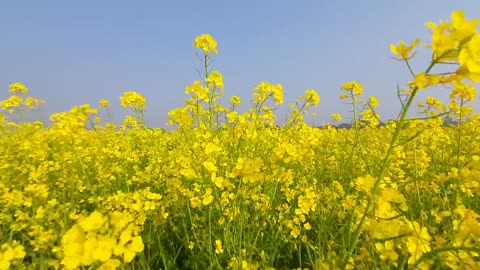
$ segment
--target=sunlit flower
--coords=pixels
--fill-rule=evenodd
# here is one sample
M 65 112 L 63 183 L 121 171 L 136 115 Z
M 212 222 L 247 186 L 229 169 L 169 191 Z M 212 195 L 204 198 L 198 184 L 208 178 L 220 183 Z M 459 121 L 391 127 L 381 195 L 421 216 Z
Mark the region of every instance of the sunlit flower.
M 210 34 L 203 34 L 195 38 L 194 46 L 203 50 L 206 54 L 211 52 L 215 54 L 217 53 L 217 48 L 216 50 L 217 43 Z
M 407 60 L 411 58 L 415 55 L 415 53 L 411 54 L 410 53 L 417 45 L 420 41 L 419 39 L 416 39 L 413 43 L 408 46 L 406 45 L 404 41 L 400 41 L 399 45 L 391 44 L 390 47 L 391 50 L 395 55 L 399 55 L 403 58 L 396 60 Z
M 11 84 L 9 88 L 10 88 L 10 92 L 16 94 L 21 94 L 19 93 L 27 94 L 29 90 L 26 86 L 19 82 L 18 82 Z
M 241 103 L 241 100 L 239 96 L 232 96 L 230 99 L 230 101 L 232 104 L 237 105 Z
M 129 92 L 124 92 L 124 96 L 120 97 L 121 105 L 123 108 L 128 107 L 138 109 L 143 109 L 145 108 L 146 98 L 142 95 L 134 91 L 127 91 Z

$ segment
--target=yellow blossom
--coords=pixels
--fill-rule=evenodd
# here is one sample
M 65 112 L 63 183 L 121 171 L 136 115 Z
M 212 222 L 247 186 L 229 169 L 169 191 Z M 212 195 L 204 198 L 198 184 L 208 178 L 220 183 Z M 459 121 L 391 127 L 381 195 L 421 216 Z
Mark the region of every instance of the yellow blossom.
M 217 48 L 216 50 L 217 43 L 210 34 L 203 34 L 195 38 L 194 46 L 203 50 L 205 54 L 207 54 L 211 52 L 215 54 L 217 53 Z
M 194 84 L 186 87 L 185 94 L 193 93 L 195 94 L 195 98 L 199 98 L 201 101 L 208 102 L 210 99 L 210 89 L 201 85 L 200 81 L 194 81 Z
M 218 71 L 212 71 L 205 80 L 208 86 L 212 89 L 214 88 L 223 89 L 224 85 L 223 82 L 223 78 L 222 74 Z
M 19 82 L 14 82 L 16 83 L 11 84 L 9 88 L 10 88 L 10 92 L 16 94 L 20 93 L 27 94 L 29 90 L 26 86 Z
M 230 99 L 230 101 L 232 104 L 237 105 L 241 103 L 241 100 L 239 96 L 232 96 Z
M 220 239 L 216 239 L 218 240 L 215 240 L 215 253 L 218 254 L 222 254 L 224 252 L 222 244 L 222 241 Z
M 373 187 L 375 180 L 371 175 L 367 175 L 365 176 L 361 176 L 356 179 L 356 182 L 359 188 L 367 192 L 370 192 Z
M 416 47 L 420 40 L 418 39 L 417 39 L 413 42 L 408 47 L 403 40 L 401 41 L 400 42 L 398 46 L 394 44 L 392 44 L 391 43 L 390 48 L 393 54 L 398 55 L 399 55 L 403 58 L 399 59 L 395 58 L 395 59 L 400 60 L 407 60 L 411 58 L 416 54 L 414 52 L 411 56 L 410 53 Z
M 121 264 L 121 262 L 119 260 L 115 259 L 110 259 L 102 264 L 96 269 L 99 270 L 114 270 L 118 268 Z
M 203 205 L 208 205 L 213 202 L 212 188 L 211 190 L 211 188 L 207 188 L 207 189 L 204 195 L 202 202 Z
M 341 87 L 342 90 L 350 91 L 355 95 L 357 96 L 362 94 L 363 92 L 363 86 L 359 83 L 355 81 L 351 81 L 353 82 L 348 82 L 344 83 Z
M 370 96 L 369 101 L 370 106 L 374 107 L 374 108 L 379 106 L 378 99 L 374 96 Z
M 110 106 L 110 104 L 109 100 L 105 99 L 101 99 L 103 100 L 100 100 L 99 105 L 99 107 L 106 107 Z
M 145 108 L 146 98 L 142 95 L 134 91 L 129 91 L 124 93 L 122 97 L 120 97 L 121 105 L 123 108 L 128 107 L 138 109 L 143 109 Z
M 335 121 L 340 121 L 342 120 L 342 116 L 341 115 L 337 113 L 334 113 L 330 115 L 330 118 L 334 120 Z
M 96 211 L 89 216 L 80 222 L 80 224 L 81 228 L 85 231 L 93 231 L 98 229 L 102 227 L 105 221 L 105 220 L 101 213 L 100 213 Z
M 475 34 L 471 39 L 462 49 L 460 52 L 459 57 L 459 62 L 467 68 L 471 73 L 475 73 L 479 74 L 480 72 L 480 34 Z
M 306 90 L 305 95 L 306 99 L 311 102 L 311 103 L 313 106 L 317 106 L 320 101 L 320 98 L 317 92 L 313 89 L 309 90 Z
M 114 254 L 118 256 L 123 256 L 123 262 L 127 263 L 131 262 L 137 253 L 143 251 L 144 245 L 141 236 L 132 236 L 130 230 L 126 230 L 121 233 L 120 239 L 118 243 L 114 249 Z

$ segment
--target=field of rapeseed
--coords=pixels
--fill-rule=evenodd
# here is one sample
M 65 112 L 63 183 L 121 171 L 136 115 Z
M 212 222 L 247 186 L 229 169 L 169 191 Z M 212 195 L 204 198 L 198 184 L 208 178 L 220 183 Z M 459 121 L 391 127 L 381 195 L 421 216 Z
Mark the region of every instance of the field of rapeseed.
M 433 37 L 424 50 L 432 50 L 432 58 L 423 71 L 413 71 L 409 64 L 420 41 L 391 45 L 392 54 L 412 73 L 412 80 L 397 90 L 402 109 L 395 120 L 382 122 L 375 109 L 379 104 L 375 97 L 363 97 L 363 86 L 358 82 L 346 82 L 339 91 L 340 99 L 352 108 L 354 122 L 351 129 L 338 129 L 331 125 L 320 129 L 309 126 L 303 120 L 311 108 L 319 105 L 320 97 L 314 89 L 308 90 L 291 107 L 290 119 L 280 127 L 275 125 L 274 107 L 283 103 L 283 85 L 261 82 L 254 90 L 250 110 L 240 113 L 235 108 L 242 101 L 236 96 L 230 97 L 227 105 L 221 103 L 224 87 L 221 72 L 211 69 L 211 60 L 217 52 L 215 40 L 207 34 L 196 37 L 194 44 L 200 51 L 205 79 L 186 86 L 186 106 L 170 111 L 168 121 L 174 130 L 148 129 L 142 121 L 146 98 L 135 91 L 123 93 L 120 104 L 131 113 L 120 126 L 100 120 L 99 115 L 108 114 L 109 100 L 101 100 L 96 109 L 87 104 L 50 116 L 51 126 L 45 127 L 41 122 L 25 122 L 25 116 L 44 102 L 29 95 L 28 88 L 19 82 L 10 85 L 11 97 L 1 102 L 0 127 L 0 269 L 355 269 L 480 269 L 480 117 L 469 105 L 476 95 L 474 83 L 480 82 L 480 35 L 477 29 L 478 20 L 468 20 L 461 11 L 454 11 L 450 20 L 427 24 Z M 438 84 L 451 90 L 450 101 L 444 104 L 434 97 Z M 415 100 L 421 90 L 433 94 L 425 100 Z M 418 108 L 424 112 L 422 116 L 413 118 L 407 113 Z M 456 121 L 456 125 L 444 126 L 444 116 Z M 450 71 L 440 73 L 434 71 L 440 66 Z M 333 113 L 332 120 L 339 121 L 341 116 Z

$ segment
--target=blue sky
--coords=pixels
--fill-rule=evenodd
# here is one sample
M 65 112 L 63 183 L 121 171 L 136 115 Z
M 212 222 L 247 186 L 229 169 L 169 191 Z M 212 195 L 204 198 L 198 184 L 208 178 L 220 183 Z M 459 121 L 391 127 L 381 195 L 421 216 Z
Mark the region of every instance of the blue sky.
M 408 42 L 420 37 L 425 44 L 430 42 L 425 22 L 449 18 L 452 10 L 463 9 L 469 19 L 480 17 L 480 1 L 476 0 L 330 1 L 125 1 L 120 0 L 50 1 L 0 1 L 0 99 L 8 98 L 8 85 L 18 80 L 29 87 L 32 95 L 47 100 L 42 110 L 42 118 L 53 112 L 66 111 L 72 106 L 87 103 L 96 105 L 101 98 L 112 100 L 112 111 L 118 120 L 125 114 L 120 107 L 119 98 L 124 91 L 135 90 L 147 96 L 146 122 L 152 126 L 164 126 L 169 110 L 183 105 L 185 86 L 200 78 L 195 70 L 199 65 L 193 42 L 196 35 L 209 32 L 217 40 L 219 53 L 214 60 L 215 66 L 224 76 L 226 96 L 239 95 L 246 104 L 255 86 L 263 80 L 284 86 L 286 103 L 293 101 L 307 89 L 315 88 L 321 97 L 316 124 L 323 124 L 334 111 L 347 115 L 349 107 L 338 99 L 341 84 L 346 81 L 357 80 L 365 86 L 365 96 L 376 95 L 380 103 L 379 113 L 385 118 L 395 117 L 398 107 L 395 92 L 396 85 L 407 81 L 409 76 L 403 63 L 392 60 L 389 45 L 402 39 Z M 415 70 L 420 71 L 426 67 L 429 55 L 428 50 L 423 49 L 418 52 L 418 60 L 412 63 Z M 438 89 L 421 94 L 446 98 L 449 93 L 447 89 Z M 284 120 L 289 108 L 285 103 L 278 112 L 279 121 Z

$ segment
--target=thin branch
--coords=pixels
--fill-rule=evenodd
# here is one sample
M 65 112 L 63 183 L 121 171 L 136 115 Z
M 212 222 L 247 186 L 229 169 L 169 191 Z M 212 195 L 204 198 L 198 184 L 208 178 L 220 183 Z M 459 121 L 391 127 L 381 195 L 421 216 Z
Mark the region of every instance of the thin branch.
M 401 96 L 401 92 L 399 84 L 397 84 L 397 96 L 400 102 L 402 109 L 403 110 L 405 105 L 404 101 Z
M 414 77 L 415 79 L 415 72 L 414 74 L 413 70 L 410 65 L 408 60 L 405 60 L 405 62 L 407 66 L 409 71 L 413 78 Z

